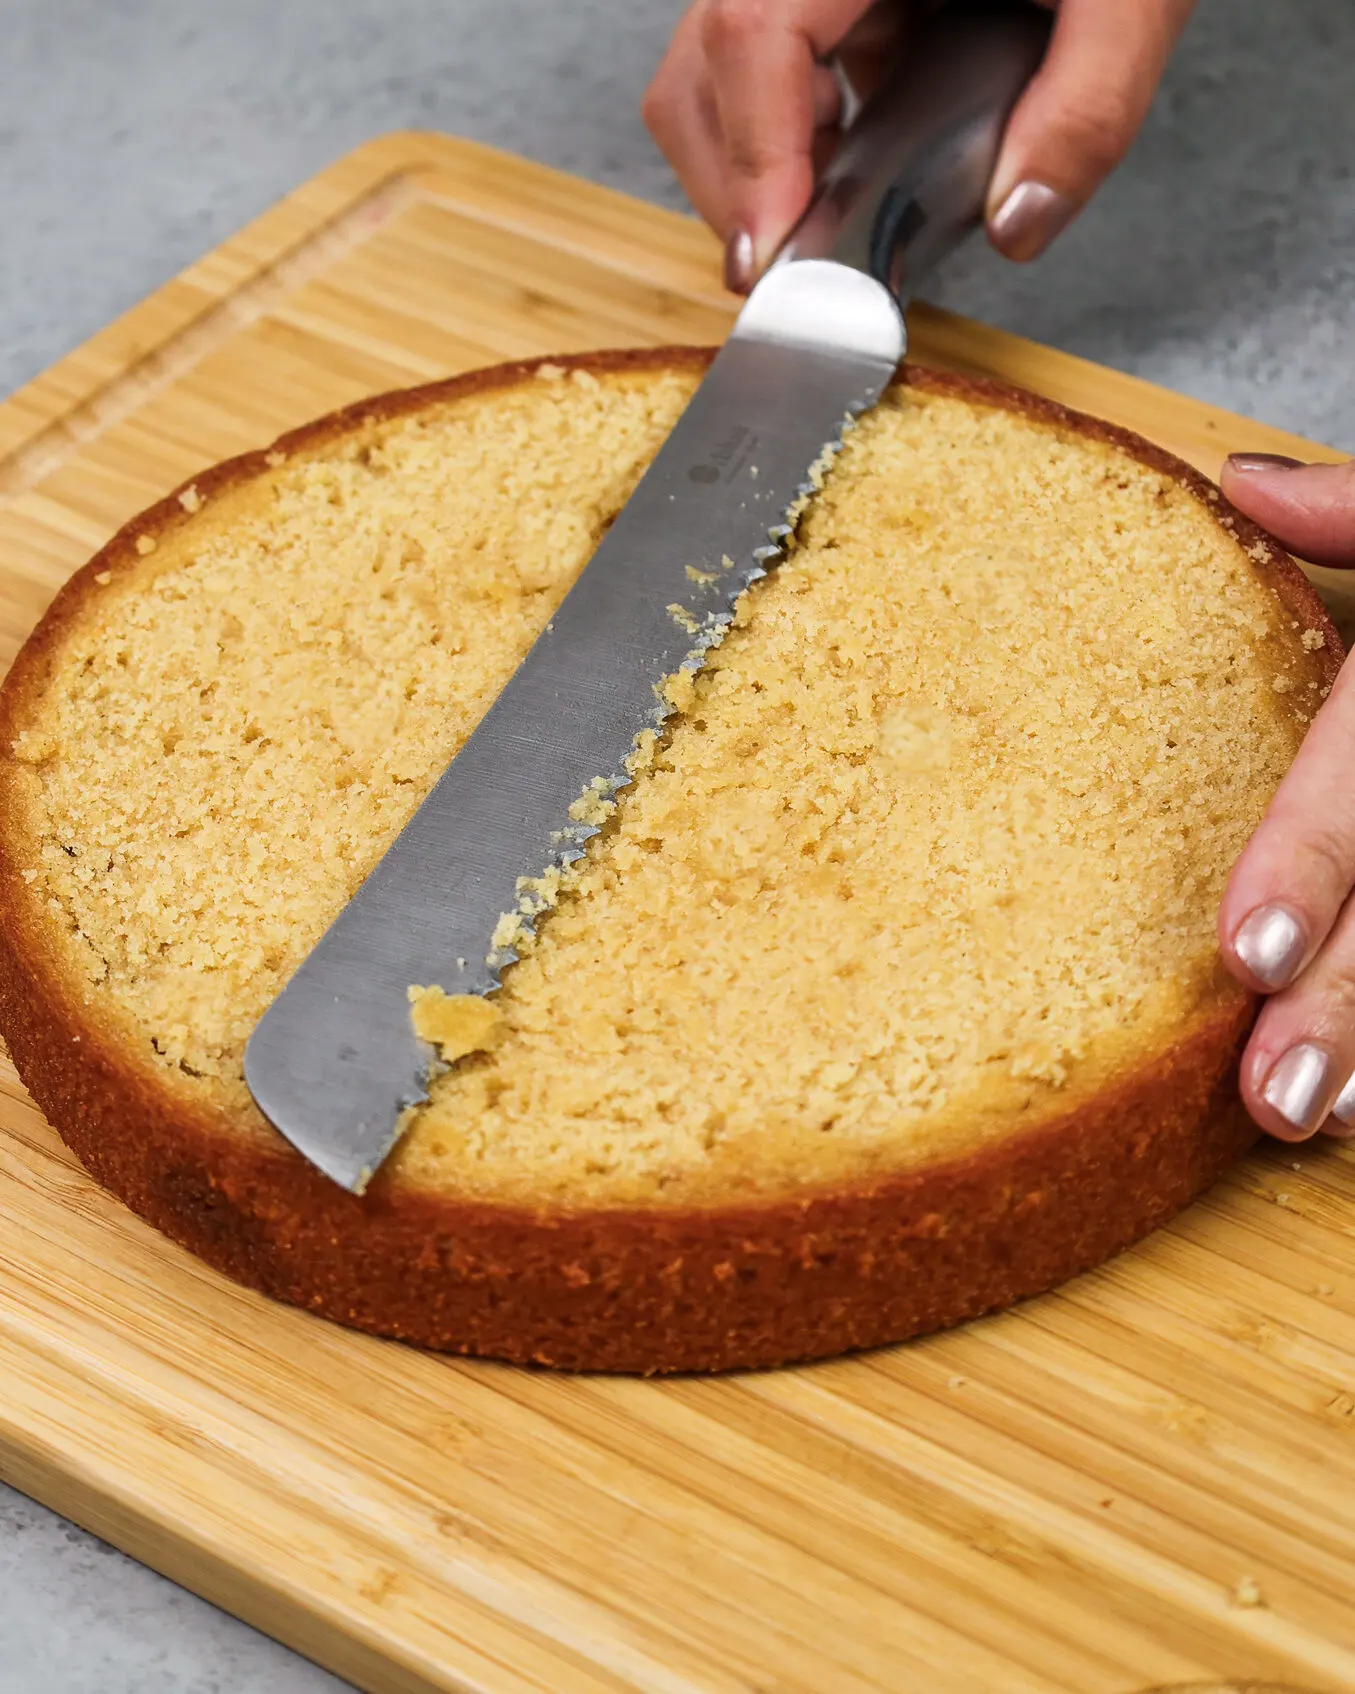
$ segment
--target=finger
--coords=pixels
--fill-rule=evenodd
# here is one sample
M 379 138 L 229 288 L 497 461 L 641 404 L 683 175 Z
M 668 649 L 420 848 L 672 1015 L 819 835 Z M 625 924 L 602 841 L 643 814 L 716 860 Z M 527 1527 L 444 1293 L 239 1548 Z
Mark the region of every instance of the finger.
M 1322 1126 L 1322 1132 L 1336 1139 L 1355 1140 L 1355 1070 L 1332 1105 L 1331 1114 Z
M 1274 535 L 1286 548 L 1313 562 L 1334 567 L 1355 567 L 1355 460 L 1339 464 L 1300 465 L 1271 456 L 1239 454 L 1226 461 L 1221 480 L 1223 491 L 1232 504 Z
M 700 34 L 700 6 L 683 15 L 666 54 L 641 101 L 642 115 L 649 132 L 674 169 L 684 193 L 698 214 L 720 235 L 728 233 L 728 200 L 723 145 Z
M 1226 964 L 1238 978 L 1255 991 L 1272 992 L 1292 983 L 1327 937 L 1355 881 L 1355 787 L 1346 778 L 1355 745 L 1355 667 L 1341 671 L 1264 817 L 1231 872 L 1219 913 L 1219 944 Z
M 727 172 L 728 235 L 747 232 L 753 276 L 761 273 L 809 202 L 814 178 L 815 102 L 826 98 L 819 62 L 867 9 L 869 0 L 709 0 L 701 17 L 701 35 L 724 147 Z
M 1062 0 L 1046 59 L 1019 101 L 1008 124 L 989 194 L 988 227 L 992 243 L 1010 259 L 1027 260 L 1036 257 L 1067 225 L 1126 152 L 1143 121 L 1171 51 L 1193 7 L 1194 0 L 1134 0 L 1130 3 L 1106 4 L 1104 0 Z
M 1292 987 L 1271 999 L 1264 1007 L 1241 1064 L 1241 1085 L 1244 1102 L 1261 1127 L 1285 1140 L 1302 1140 L 1324 1127 L 1335 1134 L 1346 1134 L 1347 1125 L 1329 1117 L 1334 1107 L 1352 1108 L 1341 1100 L 1342 1091 L 1355 1067 L 1355 903 L 1346 905 L 1317 957 Z

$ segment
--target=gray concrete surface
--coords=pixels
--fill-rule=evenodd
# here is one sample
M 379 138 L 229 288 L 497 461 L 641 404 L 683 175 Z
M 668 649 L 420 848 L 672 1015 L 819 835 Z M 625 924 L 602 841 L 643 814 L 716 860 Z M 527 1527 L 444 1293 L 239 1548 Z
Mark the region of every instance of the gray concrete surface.
M 44 0 L 0 0 L 0 393 L 15 387 L 326 162 L 373 133 L 417 124 L 472 135 L 674 206 L 682 201 L 636 117 L 637 98 L 679 9 L 678 0 Z M 1355 14 L 1347 0 L 1203 0 L 1144 135 L 1127 165 L 1053 255 L 1027 271 L 1004 266 L 977 245 L 953 263 L 932 293 L 946 305 L 1355 451 L 1355 103 L 1350 96 Z M 0 1694 L 316 1694 L 342 1685 L 0 1485 Z

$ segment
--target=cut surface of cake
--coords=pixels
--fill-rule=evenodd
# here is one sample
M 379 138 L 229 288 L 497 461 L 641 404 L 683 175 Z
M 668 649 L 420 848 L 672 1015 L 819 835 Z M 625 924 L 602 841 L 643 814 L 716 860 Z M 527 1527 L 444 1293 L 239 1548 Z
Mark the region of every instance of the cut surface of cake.
M 1132 437 L 1011 390 L 913 370 L 857 425 L 784 563 L 742 598 L 731 634 L 683 691 L 678 712 L 481 1020 L 411 984 L 415 1012 L 446 1030 L 453 1062 L 366 1197 L 348 1196 L 304 1164 L 257 1113 L 242 1077 L 251 1028 L 453 757 L 581 570 L 700 379 L 707 354 L 662 349 L 509 366 L 363 404 L 209 473 L 129 526 L 65 588 L 17 661 L 0 700 L 0 1026 L 37 1101 L 96 1177 L 152 1222 L 234 1276 L 341 1321 L 437 1347 L 576 1367 L 643 1371 L 769 1364 L 900 1339 L 1040 1291 L 1121 1249 L 1188 1202 L 1250 1139 L 1233 1075 L 1255 1006 L 1218 963 L 1213 920 L 1228 871 L 1288 766 L 1340 663 L 1337 636 L 1299 570 L 1189 469 Z

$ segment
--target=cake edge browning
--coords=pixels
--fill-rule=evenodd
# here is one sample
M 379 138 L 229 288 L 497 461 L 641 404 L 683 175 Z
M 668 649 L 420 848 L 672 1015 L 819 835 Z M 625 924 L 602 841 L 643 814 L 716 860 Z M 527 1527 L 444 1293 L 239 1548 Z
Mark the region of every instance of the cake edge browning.
M 875 1346 L 943 1328 L 1050 1288 L 1114 1256 L 1186 1206 L 1257 1137 L 1236 1093 L 1236 1069 L 1258 1002 L 1238 986 L 1096 1099 L 975 1153 L 829 1190 L 714 1207 L 540 1209 L 442 1197 L 381 1175 L 363 1199 L 339 1189 L 283 1144 L 260 1141 L 135 1061 L 66 972 L 0 823 L 0 885 L 8 917 L 0 930 L 0 1025 L 21 1078 L 64 1141 L 100 1183 L 156 1228 L 238 1282 L 351 1327 L 450 1352 L 572 1369 L 640 1373 L 764 1367 Z M 1292 560 L 1189 466 L 1127 431 L 993 381 L 908 368 L 904 380 L 919 389 L 1016 411 L 1113 446 L 1185 486 L 1242 546 L 1290 616 L 1326 638 L 1310 659 L 1329 684 L 1340 666 L 1341 643 L 1317 595 Z M 269 454 L 312 451 L 360 429 L 446 401 L 532 379 L 541 365 L 606 372 L 705 368 L 712 350 L 668 348 L 526 360 L 359 402 L 190 479 L 204 501 L 269 469 Z M 44 686 L 64 634 L 96 587 L 95 576 L 146 565 L 135 539 L 163 535 L 191 519 L 175 492 L 128 524 L 61 589 L 0 687 L 0 748 L 14 740 L 27 696 Z M 0 760 L 0 821 L 14 766 Z

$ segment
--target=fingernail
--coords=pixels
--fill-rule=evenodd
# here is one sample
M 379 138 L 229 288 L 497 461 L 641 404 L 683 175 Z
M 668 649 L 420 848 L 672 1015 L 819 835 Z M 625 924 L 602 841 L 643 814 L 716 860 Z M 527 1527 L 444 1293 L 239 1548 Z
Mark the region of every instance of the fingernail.
M 743 294 L 748 292 L 752 284 L 754 273 L 754 249 L 750 232 L 743 228 L 736 228 L 729 236 L 725 249 L 724 276 L 725 287 L 732 292 Z
M 1230 455 L 1227 460 L 1227 467 L 1234 472 L 1249 473 L 1302 468 L 1303 462 L 1290 456 L 1262 453 L 1238 453 Z
M 1316 1131 L 1328 1115 L 1332 1102 L 1332 1061 L 1329 1053 L 1312 1043 L 1304 1042 L 1296 1045 L 1283 1054 L 1272 1069 L 1262 1091 L 1264 1100 L 1291 1125 L 1305 1135 Z
M 1232 945 L 1238 958 L 1257 979 L 1271 989 L 1284 988 L 1297 974 L 1307 951 L 1306 937 L 1299 921 L 1288 911 L 1279 905 L 1262 905 L 1250 913 L 1236 931 Z
M 1355 1075 L 1351 1076 L 1341 1091 L 1331 1108 L 1331 1115 L 1340 1120 L 1345 1125 L 1355 1127 Z
M 1009 260 L 1026 261 L 1036 258 L 1072 220 L 1079 208 L 1071 198 L 1057 189 L 1038 181 L 1027 181 L 1018 184 L 1006 197 L 989 221 L 990 240 Z

